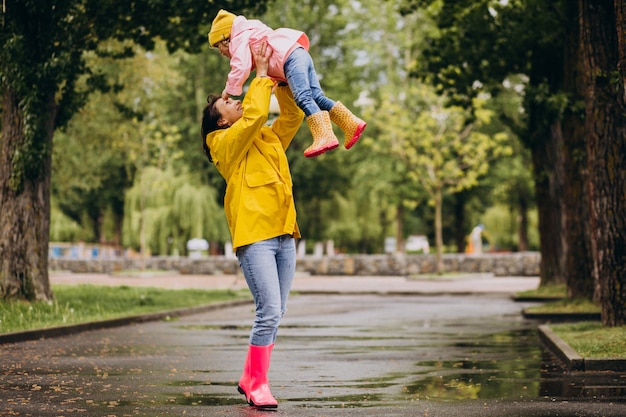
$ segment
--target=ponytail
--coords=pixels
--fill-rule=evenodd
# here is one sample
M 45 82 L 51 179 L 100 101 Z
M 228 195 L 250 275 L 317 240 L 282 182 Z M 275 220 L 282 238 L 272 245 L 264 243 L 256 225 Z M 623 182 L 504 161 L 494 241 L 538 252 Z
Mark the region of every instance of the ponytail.
M 212 95 L 207 96 L 207 105 L 203 108 L 201 130 L 202 147 L 205 154 L 211 163 L 213 161 L 210 152 L 210 150 L 206 142 L 206 138 L 208 134 L 216 130 L 225 128 L 218 125 L 218 122 L 222 116 L 217 109 L 215 105 L 220 96 Z

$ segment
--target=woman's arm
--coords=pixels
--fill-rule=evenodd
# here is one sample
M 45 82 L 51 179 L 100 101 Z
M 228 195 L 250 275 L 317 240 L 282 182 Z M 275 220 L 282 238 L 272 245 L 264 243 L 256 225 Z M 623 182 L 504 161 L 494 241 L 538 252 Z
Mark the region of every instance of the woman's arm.
M 267 77 L 269 58 L 272 52 L 266 43 L 262 43 L 257 50 L 251 50 L 257 69 L 256 78 L 251 82 L 250 87 L 242 103 L 243 111 L 242 117 L 220 135 L 216 143 L 218 158 L 214 158 L 217 165 L 222 157 L 231 169 L 237 167 L 248 151 L 254 140 L 259 135 L 261 128 L 265 125 L 268 116 L 271 92 L 274 85 L 273 81 Z M 227 180 L 230 175 L 226 173 Z
M 272 129 L 277 135 L 279 137 L 283 147 L 286 150 L 300 127 L 304 118 L 304 113 L 296 104 L 289 86 L 277 86 L 275 89 L 275 94 L 280 107 L 280 114 L 279 116 L 272 125 Z
M 230 127 L 226 129 L 216 145 L 217 161 L 223 160 L 227 162 L 230 167 L 236 167 L 246 155 L 255 138 L 257 138 L 261 129 L 267 121 L 268 116 L 271 91 L 274 84 L 269 78 L 261 78 L 257 77 L 252 81 L 242 104 L 244 110 L 241 118 Z

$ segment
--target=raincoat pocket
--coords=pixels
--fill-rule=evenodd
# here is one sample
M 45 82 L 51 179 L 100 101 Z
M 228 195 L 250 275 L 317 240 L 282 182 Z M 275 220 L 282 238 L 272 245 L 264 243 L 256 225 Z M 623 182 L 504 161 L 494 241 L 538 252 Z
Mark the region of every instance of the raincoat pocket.
M 248 186 L 252 188 L 261 186 L 280 182 L 280 178 L 276 172 L 272 170 L 267 171 L 257 171 L 250 174 L 246 175 L 246 182 Z

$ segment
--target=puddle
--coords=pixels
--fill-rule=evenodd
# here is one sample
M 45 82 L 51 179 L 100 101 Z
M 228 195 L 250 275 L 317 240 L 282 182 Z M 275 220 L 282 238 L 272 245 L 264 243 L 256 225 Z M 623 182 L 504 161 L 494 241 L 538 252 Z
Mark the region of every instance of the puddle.
M 355 395 L 332 396 L 324 397 L 300 398 L 291 398 L 287 401 L 291 402 L 304 403 L 296 405 L 299 407 L 310 408 L 358 408 L 380 406 L 384 399 L 383 395 L 377 394 L 359 394 Z
M 626 402 L 626 374 L 614 372 L 568 372 L 564 371 L 562 366 L 550 351 L 544 350 L 542 359 L 539 395 L 543 397 L 547 397 L 564 400 L 571 399 L 584 399 L 603 400 L 621 402 Z
M 184 393 L 182 394 L 178 394 L 174 396 L 168 396 L 168 400 L 163 404 L 173 404 L 187 406 L 218 406 L 241 405 L 243 400 L 243 396 L 238 396 L 222 394 L 212 394 Z
M 492 334 L 476 339 L 451 343 L 448 347 L 466 356 L 458 359 L 421 361 L 415 365 L 422 369 L 410 376 L 412 380 L 404 388 L 405 394 L 414 399 L 426 399 L 443 401 L 477 399 L 513 399 L 536 398 L 540 391 L 540 377 L 541 351 L 534 329 L 522 329 L 513 331 Z
M 539 391 L 538 371 L 530 378 L 516 376 L 505 370 L 495 370 L 476 369 L 471 371 L 432 376 L 413 382 L 405 387 L 406 394 L 417 399 L 443 400 L 498 399 L 515 398 L 519 399 L 528 398 L 536 398 Z

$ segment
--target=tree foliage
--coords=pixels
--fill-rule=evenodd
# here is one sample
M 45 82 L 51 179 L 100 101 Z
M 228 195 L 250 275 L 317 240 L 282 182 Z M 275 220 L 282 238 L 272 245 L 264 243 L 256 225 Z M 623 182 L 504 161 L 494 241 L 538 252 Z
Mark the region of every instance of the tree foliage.
M 215 188 L 200 184 L 194 176 L 186 174 L 176 175 L 171 168 L 163 169 L 149 167 L 142 169 L 133 186 L 126 194 L 123 239 L 124 246 L 139 249 L 144 253 L 167 255 L 186 253 L 186 244 L 188 240 L 198 237 L 214 241 L 226 241 L 229 232 L 224 218 L 223 209 L 216 203 Z
M 51 156 L 53 132 L 59 127 L 65 126 L 73 114 L 83 106 L 88 95 L 95 90 L 107 91 L 115 86 L 96 68 L 90 68 L 85 61 L 85 52 L 92 51 L 103 56 L 122 57 L 132 54 L 131 48 L 113 52 L 101 48 L 106 40 L 131 41 L 147 50 L 153 49 L 157 38 L 163 39 L 169 51 L 181 48 L 197 52 L 205 42 L 206 29 L 220 6 L 212 2 L 152 0 L 141 0 L 128 3 L 108 0 L 70 0 L 47 2 L 18 0 L 3 3 L 0 19 L 0 88 L 2 94 L 2 134 L 0 159 L 0 209 L 3 213 L 0 226 L 4 232 L 0 238 L 0 290 L 5 298 L 48 299 L 52 297 L 47 277 L 47 254 L 49 233 Z M 234 12 L 245 8 L 260 10 L 266 5 L 265 1 L 240 0 L 229 3 Z M 84 85 L 79 82 L 82 76 L 88 77 Z M 20 245 L 12 244 L 14 238 Z

